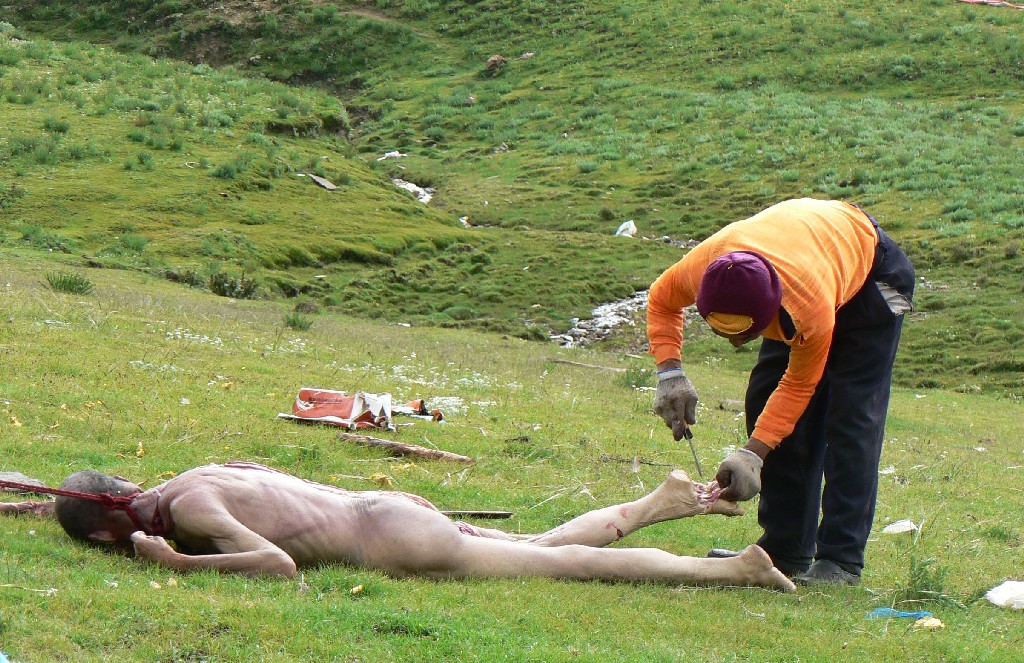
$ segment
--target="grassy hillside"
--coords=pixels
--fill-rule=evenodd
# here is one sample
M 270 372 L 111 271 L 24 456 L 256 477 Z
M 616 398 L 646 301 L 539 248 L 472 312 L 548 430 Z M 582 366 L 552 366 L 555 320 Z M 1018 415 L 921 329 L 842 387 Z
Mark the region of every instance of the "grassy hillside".
M 651 392 L 633 389 L 624 374 L 561 363 L 563 359 L 623 369 L 645 365 L 611 353 L 568 351 L 493 334 L 389 325 L 342 316 L 323 316 L 305 333 L 284 326 L 288 302 L 229 300 L 133 272 L 97 269 L 91 295 L 58 294 L 45 284 L 54 263 L 32 250 L 0 252 L 0 346 L 5 378 L 0 388 L 0 470 L 18 470 L 52 485 L 85 466 L 126 476 L 148 487 L 194 466 L 240 458 L 272 465 L 304 477 L 357 489 L 385 487 L 420 493 L 442 508 L 512 510 L 512 520 L 476 522 L 525 533 L 551 528 L 588 509 L 638 498 L 660 482 L 672 466 L 696 474 L 688 446 L 675 443 L 650 408 Z M 379 573 L 337 566 L 307 569 L 301 581 L 255 580 L 204 573 L 179 574 L 71 541 L 53 521 L 0 516 L 0 650 L 19 663 L 66 661 L 485 661 L 506 660 L 1009 661 L 1021 647 L 1020 614 L 978 599 L 987 589 L 1018 575 L 1022 565 L 1020 405 L 1007 398 L 932 390 L 895 389 L 882 464 L 877 515 L 862 586 L 779 594 L 762 590 L 685 588 L 527 579 L 445 582 L 387 578 Z M 395 459 L 338 439 L 335 430 L 278 420 L 302 385 L 392 392 L 398 401 L 421 398 L 444 411 L 448 423 L 420 422 L 378 436 L 470 455 L 472 464 Z M 737 414 L 717 406 L 742 394 L 745 372 L 712 361 L 695 363 L 690 372 L 703 391 L 695 445 L 706 474 L 740 438 Z M 656 525 L 614 545 L 655 546 L 680 554 L 702 555 L 711 547 L 736 547 L 752 541 L 759 532 L 753 510 L 740 518 L 706 517 Z M 865 618 L 876 607 L 932 611 L 946 627 L 938 631 L 913 629 L 909 621 Z M 886 534 L 881 528 L 903 518 L 922 526 L 918 533 Z
M 815 2 L 587 3 L 382 1 L 376 3 L 135 1 L 7 3 L 0 11 L 8 26 L 0 116 L 27 140 L 49 136 L 59 145 L 103 127 L 103 149 L 74 163 L 39 163 L 24 146 L 4 163 L 6 242 L 47 246 L 50 232 L 76 241 L 71 257 L 166 272 L 202 285 L 217 269 L 257 279 L 264 291 L 314 300 L 321 306 L 396 321 L 477 327 L 539 339 L 598 304 L 643 288 L 680 253 L 664 243 L 610 237 L 620 222 L 631 218 L 647 238 L 697 239 L 782 198 L 805 195 L 843 198 L 865 206 L 905 245 L 922 278 L 896 379 L 904 385 L 998 390 L 1020 395 L 1024 358 L 1008 349 L 1024 341 L 1024 207 L 1019 174 L 1024 164 L 1021 75 L 1024 12 L 938 0 L 922 3 Z M 61 52 L 131 71 L 107 97 L 94 97 L 88 81 L 56 83 L 47 72 L 66 67 L 82 76 L 91 69 Z M 439 190 L 426 208 L 389 187 L 392 176 Z M 342 182 L 342 190 L 328 194 L 295 174 L 316 171 Z M 117 95 L 156 103 L 156 108 L 117 105 Z M 66 135 L 45 128 L 48 116 L 69 123 Z M 146 245 L 140 256 L 117 247 L 125 233 L 130 246 Z M 77 187 L 35 186 L 48 176 Z M 490 71 L 485 62 L 497 53 L 508 62 Z M 49 88 L 23 98 L 32 81 Z M 191 65 L 164 64 L 149 57 L 180 59 Z M 409 156 L 377 161 L 395 149 Z M 303 87 L 273 87 L 266 78 Z M 101 53 L 81 40 L 114 48 Z

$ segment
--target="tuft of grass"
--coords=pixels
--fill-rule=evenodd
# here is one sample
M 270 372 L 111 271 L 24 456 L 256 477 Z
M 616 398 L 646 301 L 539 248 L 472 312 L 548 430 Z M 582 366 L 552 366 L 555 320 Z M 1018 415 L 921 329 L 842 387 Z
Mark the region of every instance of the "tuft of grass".
M 136 234 L 126 233 L 128 234 L 121 235 L 119 239 L 120 246 L 125 250 L 131 253 L 142 253 L 149 243 L 148 238 Z
M 967 607 L 963 600 L 949 594 L 947 585 L 949 569 L 938 565 L 934 558 L 923 558 L 912 555 L 909 562 L 908 578 L 896 594 L 896 603 L 912 603 L 916 604 L 927 603 L 963 609 Z
M 291 312 L 285 315 L 284 322 L 285 326 L 296 331 L 309 331 L 313 325 L 313 319 L 299 312 Z
M 622 387 L 629 389 L 635 389 L 654 386 L 655 382 L 655 369 L 648 367 L 633 365 L 629 365 L 623 373 L 619 374 L 616 380 Z
M 94 284 L 89 278 L 77 273 L 59 272 L 51 272 L 46 274 L 46 279 L 49 286 L 53 291 L 69 294 L 84 295 L 88 295 L 92 293 L 94 289 Z
M 52 133 L 67 134 L 70 128 L 70 123 L 66 120 L 49 116 L 43 119 L 42 126 L 44 130 Z

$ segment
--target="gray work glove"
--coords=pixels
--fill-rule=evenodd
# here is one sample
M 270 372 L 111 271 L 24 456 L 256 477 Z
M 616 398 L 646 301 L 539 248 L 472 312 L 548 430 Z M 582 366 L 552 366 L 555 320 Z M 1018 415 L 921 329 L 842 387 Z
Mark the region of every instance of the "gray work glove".
M 761 481 L 760 477 L 763 460 L 755 453 L 745 448 L 740 448 L 729 455 L 720 465 L 716 476 L 719 486 L 723 488 L 721 495 L 721 499 L 735 502 L 749 500 L 759 493 L 761 489 Z
M 674 439 L 678 441 L 684 438 L 691 439 L 693 435 L 688 426 L 695 423 L 696 406 L 698 401 L 697 393 L 689 379 L 684 374 L 681 368 L 663 370 L 658 372 L 658 383 L 653 406 L 655 413 L 659 415 L 672 430 Z

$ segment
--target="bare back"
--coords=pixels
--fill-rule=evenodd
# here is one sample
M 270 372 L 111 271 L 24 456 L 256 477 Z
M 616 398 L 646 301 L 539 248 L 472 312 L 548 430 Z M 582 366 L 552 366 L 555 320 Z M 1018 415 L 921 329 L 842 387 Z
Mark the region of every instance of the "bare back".
M 376 567 L 399 573 L 382 559 L 376 541 L 382 522 L 417 529 L 428 523 L 431 530 L 440 528 L 444 534 L 458 536 L 458 528 L 425 499 L 410 494 L 390 491 L 351 491 L 308 481 L 257 464 L 239 463 L 199 467 L 184 473 L 147 493 L 158 492 L 160 509 L 168 526 L 167 537 L 196 555 L 239 552 L 259 547 L 261 540 L 283 550 L 299 567 L 328 561 Z

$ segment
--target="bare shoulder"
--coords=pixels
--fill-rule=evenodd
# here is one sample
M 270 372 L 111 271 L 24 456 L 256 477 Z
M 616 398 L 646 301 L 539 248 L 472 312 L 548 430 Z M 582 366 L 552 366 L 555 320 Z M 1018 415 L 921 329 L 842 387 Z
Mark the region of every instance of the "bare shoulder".
M 162 498 L 169 500 L 177 500 L 186 496 L 204 495 L 208 497 L 219 494 L 223 495 L 240 494 L 258 488 L 264 478 L 259 474 L 224 465 L 206 465 L 189 470 L 169 480 L 159 487 Z

